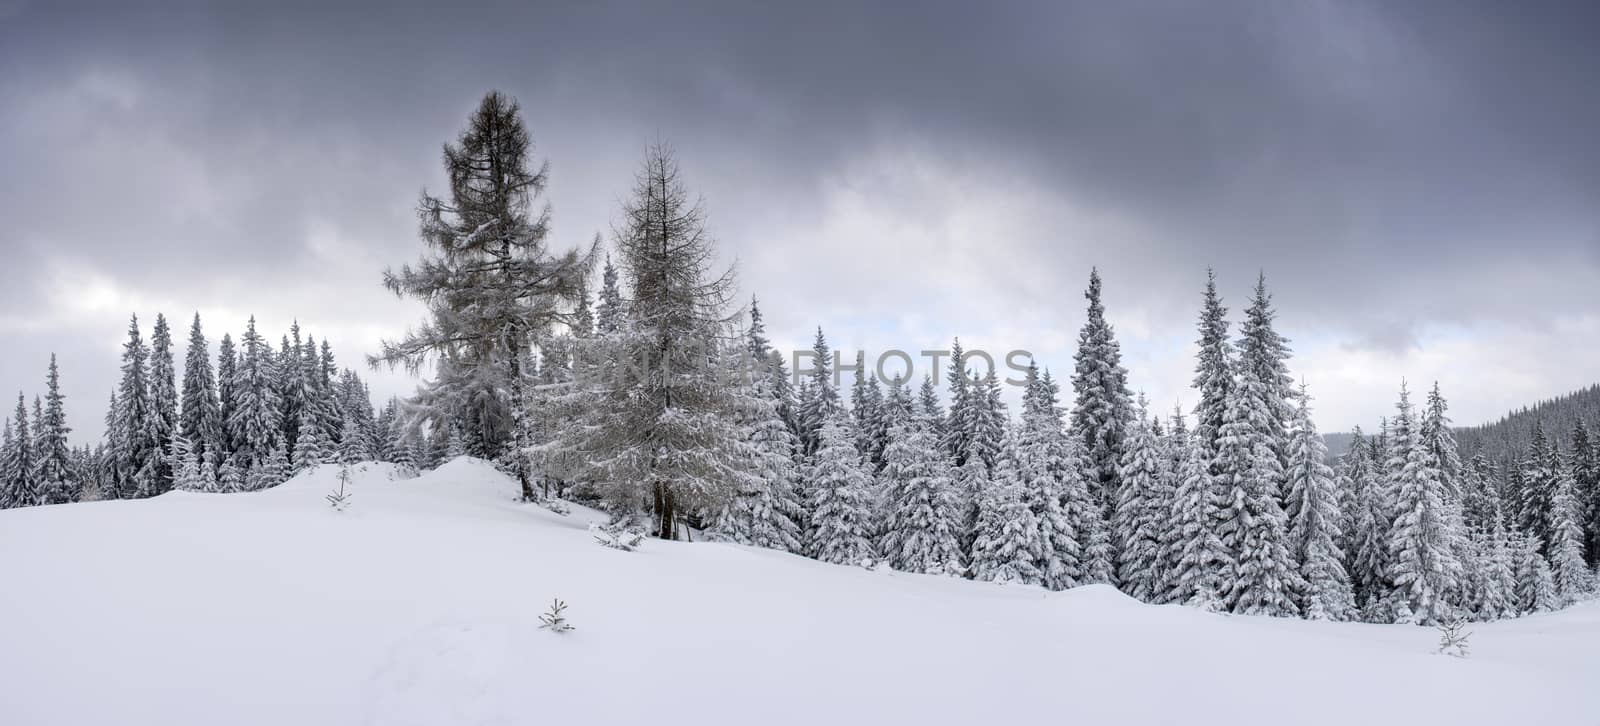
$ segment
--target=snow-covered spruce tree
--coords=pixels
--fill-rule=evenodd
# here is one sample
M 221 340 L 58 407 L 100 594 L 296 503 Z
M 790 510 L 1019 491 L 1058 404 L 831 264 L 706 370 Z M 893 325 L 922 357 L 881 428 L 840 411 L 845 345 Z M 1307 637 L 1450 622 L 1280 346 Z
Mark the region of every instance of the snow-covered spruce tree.
M 1197 344 L 1199 350 L 1193 383 L 1200 395 L 1195 410 L 1196 420 L 1194 430 L 1195 443 L 1201 448 L 1200 454 L 1211 470 L 1211 476 L 1217 476 L 1216 462 L 1221 435 L 1234 382 L 1232 346 L 1228 339 L 1227 310 L 1216 293 L 1214 273 L 1208 270 L 1208 277 L 1201 314 L 1197 326 L 1199 333 Z
M 958 513 L 957 535 L 963 562 L 972 563 L 974 541 L 977 534 L 980 512 L 981 500 L 991 485 L 991 473 L 978 456 L 967 457 L 963 464 L 953 469 L 952 475 L 954 496 Z M 969 577 L 974 574 L 969 565 L 967 572 Z
M 1289 546 L 1304 583 L 1301 604 L 1305 617 L 1315 620 L 1347 620 L 1355 615 L 1354 595 L 1338 544 L 1343 517 L 1335 488 L 1336 479 L 1332 468 L 1328 466 L 1326 443 L 1317 431 L 1310 414 L 1310 396 L 1303 382 L 1299 391 L 1291 425 L 1288 430 L 1287 515 L 1289 519 Z
M 1243 368 L 1228 403 L 1218 443 L 1218 457 L 1212 468 L 1218 473 L 1218 493 L 1225 509 L 1217 533 L 1230 557 L 1232 570 L 1226 583 L 1228 608 L 1235 613 L 1280 616 L 1299 615 L 1296 598 L 1303 585 L 1287 545 L 1287 519 L 1279 503 L 1276 484 L 1283 479 L 1278 460 L 1269 441 L 1267 418 L 1273 415 L 1259 389 L 1267 384 L 1256 379 L 1253 371 Z
M 953 493 L 948 460 L 932 432 L 932 424 L 919 412 L 908 420 L 902 419 L 891 425 L 891 442 L 885 450 L 885 466 L 880 475 L 885 493 L 887 508 L 880 552 L 891 567 L 901 571 L 930 574 L 962 575 L 963 571 L 957 530 L 960 513 Z
M 664 146 L 649 148 L 631 198 L 626 202 L 614 240 L 622 270 L 630 285 L 629 319 L 619 334 L 599 337 L 579 358 L 581 366 L 603 366 L 584 375 L 589 391 L 569 409 L 576 425 L 563 427 L 562 449 L 577 452 L 595 468 L 599 491 L 616 516 L 629 516 L 645 508 L 651 512 L 657 537 L 676 539 L 680 514 L 713 511 L 734 493 L 749 469 L 741 447 L 746 435 L 735 422 L 745 394 L 726 380 L 725 347 L 745 345 L 732 334 L 726 312 L 735 282 L 731 269 L 715 275 L 715 247 L 703 226 L 704 210 L 692 202 L 680 179 L 676 161 Z
M 16 452 L 14 451 L 15 441 L 12 433 L 10 419 L 6 418 L 0 425 L 0 509 L 8 509 L 27 505 L 22 499 L 21 493 L 13 490 L 15 475 L 15 464 L 12 460 Z
M 1069 474 L 1063 486 L 1063 507 L 1077 539 L 1083 544 L 1081 584 L 1115 584 L 1115 553 L 1110 526 L 1103 509 L 1090 493 L 1090 485 L 1094 471 L 1093 462 L 1082 442 L 1075 437 L 1069 437 L 1066 456 L 1071 470 L 1077 472 L 1076 480 Z
M 1009 426 L 993 469 L 991 482 L 978 494 L 976 527 L 973 541 L 970 568 L 973 579 L 1004 583 L 1041 584 L 1042 577 L 1036 566 L 1039 549 L 1039 530 L 1028 502 L 1023 494 L 1022 467 L 1019 450 L 1019 429 Z M 978 467 L 977 463 L 969 460 L 962 469 Z
M 351 466 L 371 459 L 369 448 L 360 432 L 357 421 L 353 418 L 347 418 L 338 446 L 336 463 L 345 466 Z
M 171 489 L 173 485 L 172 461 L 167 448 L 177 427 L 178 404 L 171 333 L 164 315 L 158 314 L 153 329 L 149 351 L 148 386 L 149 415 L 146 419 L 147 432 L 146 437 L 153 447 L 151 455 L 145 460 L 136 478 L 139 484 L 138 497 L 148 497 L 158 495 Z
M 237 374 L 237 353 L 231 336 L 225 332 L 219 344 L 216 370 L 218 406 L 217 420 L 220 427 L 218 461 L 224 461 L 232 457 L 237 448 L 237 443 L 233 438 L 230 423 L 237 408 L 237 397 L 235 393 L 234 381 Z
M 1559 607 L 1560 597 L 1551 567 L 1546 559 L 1540 553 L 1542 546 L 1537 537 L 1519 532 L 1512 537 L 1510 543 L 1516 580 L 1516 590 L 1515 603 L 1519 614 L 1551 611 Z
M 1389 616 L 1386 609 L 1393 589 L 1390 575 L 1389 534 L 1394 508 L 1383 467 L 1384 463 L 1376 451 L 1377 441 L 1360 436 L 1359 431 L 1343 461 L 1345 476 L 1353 490 L 1353 508 L 1349 520 L 1351 528 L 1347 556 L 1350 566 L 1349 571 L 1361 619 L 1370 622 L 1388 622 Z
M 284 338 L 277 368 L 278 392 L 282 430 L 280 437 L 291 452 L 298 449 L 302 428 L 308 421 L 318 428 L 326 423 L 327 414 L 323 409 L 332 403 L 324 397 L 320 383 L 320 361 L 315 347 L 302 339 L 298 321 L 291 323 L 290 333 Z
M 1090 529 L 1085 520 L 1097 513 L 1091 502 L 1079 453 L 1081 448 L 1066 432 L 1058 402 L 1059 388 L 1047 371 L 1041 375 L 1031 363 L 1024 394 L 1019 449 L 1023 495 L 1038 528 L 1035 566 L 1045 587 L 1056 591 L 1088 582 L 1088 551 Z
M 942 443 L 948 455 L 953 458 L 953 465 L 958 467 L 964 464 L 968 445 L 968 432 L 966 422 L 969 417 L 968 411 L 969 403 L 968 389 L 970 381 L 966 361 L 966 354 L 958 337 L 953 339 L 951 347 L 951 360 L 948 365 L 949 407 L 944 429 L 945 437 Z
M 1561 473 L 1552 504 L 1552 528 L 1555 540 L 1550 547 L 1550 560 L 1557 589 L 1564 603 L 1572 603 L 1589 596 L 1594 590 L 1594 575 L 1583 558 L 1584 534 L 1582 525 L 1583 511 L 1578 496 L 1576 481 L 1569 470 Z
M 278 445 L 281 426 L 278 419 L 280 412 L 274 385 L 274 356 L 269 345 L 256 330 L 255 319 L 252 315 L 242 338 L 240 357 L 234 372 L 233 389 L 235 408 L 227 424 L 236 447 L 234 458 L 236 466 L 247 472 L 247 479 L 257 479 L 248 473 L 262 466 L 274 447 Z
M 321 428 L 321 424 L 314 410 L 307 408 L 302 408 L 299 413 L 301 418 L 293 451 L 291 468 L 294 473 L 302 472 L 332 460 L 330 453 L 331 443 Z
M 981 378 L 975 374 L 967 381 L 966 406 L 961 425 L 966 429 L 959 438 L 965 442 L 965 455 L 980 457 L 985 465 L 992 469 L 1004 437 L 1008 418 L 1005 405 L 1002 400 L 999 381 L 995 370 L 991 366 L 987 373 Z M 937 425 L 933 428 L 937 434 Z
M 1542 422 L 1536 420 L 1529 445 L 1515 473 L 1520 476 L 1521 485 L 1512 487 L 1511 493 L 1514 498 L 1512 505 L 1519 528 L 1544 544 L 1553 542 L 1552 507 L 1559 469 L 1559 454 L 1556 447 L 1547 436 Z
M 33 476 L 40 504 L 55 504 L 71 502 L 75 499 L 75 491 L 80 485 L 74 475 L 67 438 L 70 429 L 66 423 L 64 408 L 64 396 L 60 393 L 58 369 L 55 356 L 52 352 L 47 375 L 45 403 L 35 437 L 36 444 L 34 453 L 36 470 Z
M 1457 554 L 1461 548 L 1457 540 L 1463 534 L 1456 530 L 1447 509 L 1445 494 L 1431 449 L 1416 425 L 1406 389 L 1403 383 L 1390 436 L 1391 457 L 1388 472 L 1395 499 L 1395 514 L 1389 540 L 1391 578 L 1395 587 L 1396 621 L 1417 624 L 1434 624 L 1454 617 L 1448 597 L 1459 589 L 1462 570 Z
M 201 452 L 210 451 L 222 453 L 223 447 L 223 433 L 216 382 L 206 339 L 202 329 L 200 316 L 197 312 L 192 321 L 185 361 L 178 428 L 178 433 L 191 442 Z
M 1585 543 L 1586 561 L 1595 566 L 1600 566 L 1600 445 L 1591 434 L 1588 425 L 1581 419 L 1575 424 L 1571 437 L 1572 451 L 1570 461 L 1570 469 L 1575 482 L 1575 488 L 1580 504 Z
M 167 448 L 170 460 L 170 467 L 173 472 L 173 488 L 179 491 L 194 492 L 203 492 L 208 490 L 208 486 L 202 477 L 200 458 L 193 443 L 179 433 L 174 432 Z
M 250 470 L 246 475 L 245 487 L 249 490 L 256 491 L 277 486 L 285 481 L 292 475 L 289 457 L 287 450 L 283 443 L 279 440 L 267 454 L 262 464 Z
M 797 440 L 779 416 L 777 401 L 772 395 L 770 378 L 763 375 L 749 376 L 749 387 L 739 417 L 739 428 L 747 433 L 746 443 L 750 476 L 742 477 L 736 495 L 720 508 L 711 530 L 724 540 L 799 554 L 804 552 L 802 523 L 807 512 L 800 499 L 800 477 L 796 460 Z M 745 349 L 730 346 L 726 353 L 734 358 L 732 366 L 745 366 L 743 373 L 749 373 Z
M 200 479 L 203 487 L 202 491 L 210 493 L 216 493 L 221 491 L 218 469 L 213 451 L 207 450 L 200 455 Z
M 809 456 L 816 450 L 821 424 L 841 410 L 841 400 L 832 379 L 833 356 L 824 336 L 822 329 L 818 327 L 812 350 L 812 365 L 807 382 L 801 394 L 796 415 L 800 431 L 800 441 L 804 455 Z
M 597 335 L 608 335 L 619 331 L 626 311 L 618 283 L 618 273 L 608 254 L 603 265 L 602 285 L 599 296 L 595 325 Z M 753 306 L 753 323 L 759 320 Z
M 1153 431 L 1145 404 L 1142 400 L 1140 414 L 1125 430 L 1124 450 L 1118 478 L 1120 485 L 1112 515 L 1111 526 L 1117 554 L 1117 581 L 1124 592 L 1143 602 L 1157 602 L 1165 577 L 1161 541 L 1162 533 L 1168 528 L 1172 494 L 1163 490 L 1161 446 Z
M 1113 328 L 1105 319 L 1101 295 L 1101 281 L 1097 270 L 1092 270 L 1085 297 L 1089 302 L 1086 321 L 1080 332 L 1072 382 L 1075 400 L 1071 415 L 1071 431 L 1083 441 L 1090 468 L 1090 495 L 1107 515 L 1120 489 L 1118 472 L 1123 454 L 1125 431 L 1132 421 L 1131 395 L 1127 386 L 1127 371 L 1122 367 L 1119 343 L 1115 340 Z
M 549 207 L 534 211 L 534 200 L 545 190 L 547 167 L 531 167 L 532 144 L 516 101 L 496 90 L 485 95 L 456 143 L 445 145 L 444 159 L 449 181 L 448 198 L 422 195 L 420 234 L 428 250 L 416 265 L 385 272 L 385 286 L 398 296 L 420 299 L 428 306 L 428 319 L 399 341 L 383 341 L 380 353 L 367 359 L 371 365 L 401 366 L 417 373 L 432 359 L 442 362 L 431 390 L 436 404 L 425 411 L 437 425 L 450 417 L 462 426 L 475 454 L 493 460 L 513 440 L 518 404 L 525 401 L 524 352 L 535 336 L 569 320 L 563 311 L 578 302 L 595 252 L 553 255 L 548 246 Z M 532 478 L 525 463 L 516 466 L 524 497 L 533 498 Z
M 1497 522 L 1492 530 L 1486 533 L 1482 541 L 1483 558 L 1481 567 L 1479 597 L 1476 609 L 1482 620 L 1490 620 L 1515 617 L 1517 613 L 1517 579 L 1515 569 L 1515 554 L 1503 525 Z
M 25 396 L 19 392 L 17 406 L 12 418 L 11 437 L 7 443 L 3 468 L 7 476 L 10 506 L 16 507 L 33 506 L 40 503 L 40 492 L 36 476 L 33 440 L 27 414 Z
M 158 448 L 149 438 L 150 427 L 148 422 L 150 410 L 147 376 L 148 351 L 141 337 L 136 316 L 131 316 L 128 341 L 124 345 L 122 357 L 121 379 L 117 393 L 117 407 L 113 426 L 107 431 L 117 463 L 111 486 L 103 494 L 106 499 L 132 498 L 138 494 L 135 476 Z
M 875 474 L 877 464 L 881 463 L 882 448 L 886 443 L 888 424 L 883 415 L 883 393 L 876 376 L 866 369 L 864 353 L 858 351 L 856 363 L 857 368 L 851 394 L 851 411 L 857 448 L 868 461 L 872 462 Z
M 1201 441 L 1195 440 L 1187 447 L 1171 512 L 1169 536 L 1165 541 L 1168 560 L 1173 564 L 1168 572 L 1166 601 L 1180 603 L 1210 611 L 1223 610 L 1233 567 L 1232 557 L 1217 533 L 1224 515 L 1223 504 L 1210 471 Z
M 938 396 L 931 373 L 924 376 L 917 398 L 917 407 L 921 414 L 927 417 L 931 423 L 933 433 L 938 441 L 942 442 L 946 438 L 945 428 L 947 420 L 939 402 Z M 1005 426 L 1005 421 L 1003 404 L 999 402 L 998 382 L 993 400 L 1001 413 L 999 420 L 1001 427 Z
M 1428 395 L 1426 407 L 1420 423 L 1419 435 L 1434 461 L 1438 478 L 1447 502 L 1459 503 L 1464 495 L 1463 479 L 1465 471 L 1447 412 L 1448 407 L 1436 380 Z
M 234 462 L 231 456 L 218 469 L 218 483 L 217 488 L 220 493 L 234 493 L 246 490 L 244 473 Z
M 1264 441 L 1278 459 L 1280 470 L 1286 472 L 1289 465 L 1288 434 L 1295 412 L 1294 401 L 1297 395 L 1293 377 L 1288 373 L 1287 361 L 1291 352 L 1286 338 L 1276 332 L 1273 323 L 1275 315 L 1262 271 L 1259 276 L 1252 300 L 1239 331 L 1239 368 L 1252 374 L 1261 384 L 1252 391 L 1262 399 L 1261 404 L 1269 414 L 1262 418 Z M 1283 503 L 1288 494 L 1286 482 L 1279 480 L 1277 495 Z
M 1160 463 L 1161 485 L 1166 507 L 1161 511 L 1163 525 L 1159 534 L 1161 580 L 1157 584 L 1154 602 L 1162 604 L 1173 602 L 1173 575 L 1178 563 L 1182 544 L 1173 514 L 1178 500 L 1178 492 L 1183 483 L 1185 463 L 1190 454 L 1191 436 L 1180 403 L 1175 405 L 1159 444 L 1162 458 Z
M 852 442 L 849 428 L 841 414 L 824 422 L 819 439 L 819 448 L 811 458 L 808 474 L 810 501 L 810 528 L 807 533 L 807 554 L 821 561 L 837 564 L 864 565 L 877 559 L 872 540 L 875 527 L 871 495 L 872 479 L 864 467 L 863 458 Z

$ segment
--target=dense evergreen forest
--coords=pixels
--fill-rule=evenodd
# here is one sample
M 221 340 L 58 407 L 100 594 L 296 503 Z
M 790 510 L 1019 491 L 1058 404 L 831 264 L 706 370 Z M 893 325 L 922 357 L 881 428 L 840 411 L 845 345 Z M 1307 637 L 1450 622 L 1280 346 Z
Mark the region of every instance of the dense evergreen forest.
M 1502 618 L 1559 607 L 1591 593 L 1600 549 L 1600 455 L 1588 430 L 1600 405 L 1600 387 L 1536 407 L 1485 428 L 1454 430 L 1443 391 L 1432 385 L 1416 403 L 1397 373 L 1397 403 L 1374 432 L 1354 432 L 1348 454 L 1334 461 L 1314 423 L 1314 396 L 1290 374 L 1291 347 L 1277 328 L 1267 278 L 1260 277 L 1235 329 L 1209 272 L 1198 298 L 1193 410 L 1153 411 L 1133 394 L 1096 270 L 1086 271 L 1085 318 L 1065 381 L 1030 365 L 1019 412 L 1007 410 L 996 371 L 962 354 L 959 338 L 944 381 L 880 380 L 858 367 L 847 386 L 833 376 L 839 361 L 818 329 L 813 369 L 792 375 L 767 338 L 758 300 L 742 296 L 732 270 L 719 266 L 703 211 L 666 146 L 650 146 L 610 236 L 579 249 L 553 250 L 540 196 L 549 180 L 514 100 L 491 92 L 443 155 L 450 188 L 420 202 L 421 259 L 383 275 L 389 290 L 426 306 L 426 319 L 365 361 L 429 376 L 415 396 L 374 406 L 358 372 L 337 367 L 330 345 L 290 329 L 275 347 L 250 321 L 237 340 L 224 334 L 213 357 L 198 316 L 192 321 L 181 379 L 168 320 L 157 315 L 148 344 L 133 318 L 101 444 L 71 449 L 53 360 L 42 399 L 20 396 L 0 446 L 0 494 L 6 507 L 155 496 L 173 489 L 226 493 L 263 489 L 320 464 L 381 460 L 424 469 L 464 453 L 492 461 L 517 479 L 528 502 L 582 501 L 612 513 L 614 529 L 673 539 L 704 537 L 777 549 L 829 562 L 1059 588 L 1106 582 L 1141 600 L 1237 613 L 1408 624 Z

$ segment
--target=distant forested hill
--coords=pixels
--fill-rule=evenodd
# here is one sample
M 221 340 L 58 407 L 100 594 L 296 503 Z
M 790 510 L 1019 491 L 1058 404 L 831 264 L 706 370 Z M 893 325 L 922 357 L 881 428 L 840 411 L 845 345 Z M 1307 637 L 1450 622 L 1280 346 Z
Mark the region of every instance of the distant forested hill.
M 1510 456 L 1520 456 L 1530 443 L 1534 427 L 1537 422 L 1552 439 L 1566 445 L 1570 434 L 1580 419 L 1591 426 L 1600 423 L 1600 383 L 1589 387 L 1512 412 L 1495 422 L 1479 426 L 1458 428 L 1456 433 L 1462 460 L 1468 460 L 1481 453 L 1489 462 L 1498 462 Z
M 1529 446 L 1535 421 L 1539 422 L 1553 439 L 1564 442 L 1580 418 L 1593 427 L 1600 422 L 1600 383 L 1577 391 L 1513 411 L 1494 422 L 1477 426 L 1456 428 L 1456 433 L 1462 460 L 1469 460 L 1481 451 L 1488 461 L 1497 463 L 1510 455 L 1518 456 Z M 1323 434 L 1331 458 L 1342 457 L 1349 449 L 1353 435 L 1347 431 Z

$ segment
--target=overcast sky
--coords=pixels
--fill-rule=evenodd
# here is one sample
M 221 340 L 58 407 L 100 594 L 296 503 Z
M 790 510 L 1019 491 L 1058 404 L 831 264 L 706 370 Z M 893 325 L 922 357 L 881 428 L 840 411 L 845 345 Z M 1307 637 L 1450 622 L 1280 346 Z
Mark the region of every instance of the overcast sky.
M 314 3 L 219 9 L 0 0 L 0 393 L 41 391 L 49 353 L 59 354 L 75 443 L 98 438 L 130 313 L 173 318 L 180 340 L 197 310 L 213 343 L 254 314 L 274 341 L 293 318 L 350 364 L 419 318 L 420 308 L 379 288 L 381 270 L 417 257 L 416 198 L 444 186 L 439 153 L 489 88 L 517 96 L 550 178 L 555 240 L 574 246 L 609 228 L 647 142 L 669 140 L 745 290 L 759 295 L 776 343 L 805 346 L 817 324 L 845 350 L 945 348 L 953 335 L 986 350 L 1028 349 L 1057 372 L 1069 371 L 1090 267 L 1098 265 L 1132 382 L 1162 408 L 1191 403 L 1194 325 L 1207 266 L 1213 266 L 1234 320 L 1263 269 L 1325 431 L 1370 424 L 1389 412 L 1401 379 L 1442 383 L 1458 423 L 1473 423 L 1600 379 L 1600 60 L 1595 5 L 1486 2 L 608 3 L 319 7 Z M 398 374 L 370 374 L 376 394 L 406 393 L 416 384 Z

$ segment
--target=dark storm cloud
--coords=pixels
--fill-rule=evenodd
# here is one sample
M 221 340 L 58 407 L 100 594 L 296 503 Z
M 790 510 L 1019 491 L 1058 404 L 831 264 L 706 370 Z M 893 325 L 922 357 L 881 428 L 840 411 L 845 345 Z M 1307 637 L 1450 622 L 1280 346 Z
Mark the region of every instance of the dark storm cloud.
M 869 203 L 907 220 L 950 212 L 926 207 L 937 180 L 899 188 L 895 170 L 860 166 L 928 163 L 926 175 L 1039 197 L 1028 209 L 1076 208 L 1130 223 L 1126 234 L 1096 239 L 1066 234 L 1044 218 L 1008 221 L 1005 238 L 971 226 L 955 245 L 989 250 L 1008 263 L 963 270 L 1018 305 L 1051 304 L 1070 328 L 1088 265 L 1103 267 L 1115 303 L 1140 312 L 1154 330 L 1185 337 L 1205 265 L 1220 270 L 1235 307 L 1256 270 L 1266 268 L 1286 317 L 1309 339 L 1329 338 L 1347 350 L 1412 351 L 1430 324 L 1547 326 L 1553 313 L 1596 316 L 1600 261 L 1597 197 L 1600 51 L 1583 35 L 1599 21 L 1592 7 L 1488 3 L 1258 3 L 507 3 L 496 6 L 259 4 L 249 7 L 26 4 L 0 20 L 1 241 L 10 257 L 0 298 L 11 317 L 24 317 L 62 277 L 45 271 L 88 266 L 156 299 L 237 309 L 286 304 L 266 290 L 301 284 L 298 313 L 350 300 L 337 282 L 318 288 L 309 279 L 341 264 L 363 275 L 342 284 L 369 287 L 376 270 L 415 254 L 411 209 L 421 186 L 440 186 L 437 155 L 482 90 L 498 86 L 520 97 L 542 155 L 551 159 L 558 236 L 572 243 L 606 227 L 641 145 L 658 135 L 672 140 L 709 203 L 718 236 L 745 261 L 745 284 L 784 305 L 779 319 L 795 326 L 816 322 L 793 272 L 811 269 L 832 298 L 878 301 L 865 278 L 828 274 L 829 262 L 807 261 L 803 238 L 837 211 L 839 188 L 887 176 Z M 923 255 L 896 255 L 901 297 L 937 287 L 950 272 Z M 392 309 L 343 311 L 348 320 L 407 318 Z M 835 235 L 871 229 L 837 223 Z M 2 367 L 6 381 L 33 373 Z M 937 197 L 959 207 L 960 192 Z M 111 342 L 122 324 L 104 323 Z

